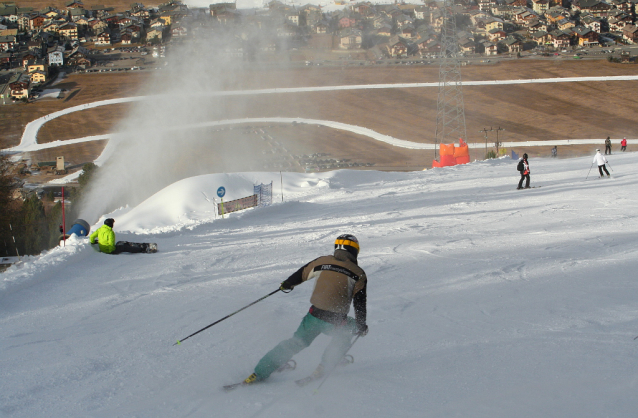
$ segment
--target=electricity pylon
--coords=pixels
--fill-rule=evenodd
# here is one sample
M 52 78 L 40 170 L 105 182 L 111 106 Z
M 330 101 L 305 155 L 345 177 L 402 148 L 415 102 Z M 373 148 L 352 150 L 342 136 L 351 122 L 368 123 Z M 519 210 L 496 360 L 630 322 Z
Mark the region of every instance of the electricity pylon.
M 454 0 L 444 0 L 442 4 L 442 10 L 443 24 L 441 28 L 441 44 L 439 78 L 435 140 L 435 159 L 437 145 L 441 143 L 454 143 L 460 138 L 467 139 L 460 67 L 460 59 L 454 10 Z

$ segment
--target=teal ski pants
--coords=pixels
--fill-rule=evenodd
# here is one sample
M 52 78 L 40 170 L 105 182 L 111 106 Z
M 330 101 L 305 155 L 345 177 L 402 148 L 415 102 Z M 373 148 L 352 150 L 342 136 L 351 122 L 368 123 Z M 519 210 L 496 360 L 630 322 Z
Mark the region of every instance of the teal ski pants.
M 263 380 L 268 378 L 273 372 L 286 363 L 296 354 L 311 344 L 318 335 L 322 333 L 332 337 L 331 341 L 323 354 L 321 363 L 327 371 L 333 367 L 343 358 L 350 346 L 353 335 L 356 331 L 356 322 L 354 318 L 348 317 L 346 322 L 343 325 L 337 326 L 319 319 L 308 313 L 302 320 L 302 321 L 292 338 L 282 341 L 264 356 L 259 362 L 254 370 L 258 380 Z

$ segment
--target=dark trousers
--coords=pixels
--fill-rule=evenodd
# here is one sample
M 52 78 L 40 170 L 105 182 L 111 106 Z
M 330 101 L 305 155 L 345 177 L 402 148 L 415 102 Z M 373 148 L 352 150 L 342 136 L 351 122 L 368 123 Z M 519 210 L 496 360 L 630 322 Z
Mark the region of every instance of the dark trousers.
M 115 245 L 115 249 L 111 254 L 118 254 L 123 252 L 136 253 L 146 252 L 149 244 L 143 243 L 136 243 L 124 241 L 118 241 Z
M 609 177 L 609 173 L 608 170 L 607 170 L 605 165 L 600 165 L 599 167 L 598 165 L 599 172 L 601 177 L 603 177 L 603 170 Z
M 626 146 L 621 146 L 621 151 L 624 151 L 622 152 L 626 151 Z
M 611 156 L 611 146 L 607 145 L 605 148 L 605 155 L 607 155 L 609 153 Z
M 530 187 L 530 175 L 521 173 L 521 178 L 519 182 L 518 187 L 519 189 L 522 188 L 523 181 L 526 180 L 526 184 L 525 186 L 526 188 Z

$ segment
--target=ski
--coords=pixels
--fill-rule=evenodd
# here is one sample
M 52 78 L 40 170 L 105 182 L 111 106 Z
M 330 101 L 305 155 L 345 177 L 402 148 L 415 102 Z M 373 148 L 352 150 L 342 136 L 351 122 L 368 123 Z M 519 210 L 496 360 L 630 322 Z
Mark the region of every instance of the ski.
M 530 189 L 543 187 L 541 186 L 531 186 L 529 187 L 523 187 L 519 189 L 517 187 L 517 190 Z
M 300 379 L 296 380 L 295 382 L 299 387 L 303 387 L 312 382 L 320 378 L 320 376 L 314 377 L 316 376 L 311 375 L 310 376 Z
M 243 385 L 245 383 L 241 382 L 239 383 L 237 383 L 228 385 L 224 385 L 223 388 L 224 391 L 230 391 L 238 387 Z
M 317 375 L 313 373 L 309 376 L 301 379 L 296 380 L 295 382 L 298 386 L 303 387 L 310 383 L 323 377 L 324 373 Z M 348 354 L 340 361 L 339 366 L 345 366 L 354 362 L 354 358 L 352 355 Z
M 281 372 L 290 371 L 295 369 L 297 365 L 296 361 L 290 359 L 287 363 L 278 368 L 275 372 L 279 373 Z M 223 386 L 223 390 L 226 391 L 230 391 L 237 388 L 238 387 L 242 386 L 246 386 L 249 384 L 245 384 L 242 380 L 242 382 L 226 385 Z

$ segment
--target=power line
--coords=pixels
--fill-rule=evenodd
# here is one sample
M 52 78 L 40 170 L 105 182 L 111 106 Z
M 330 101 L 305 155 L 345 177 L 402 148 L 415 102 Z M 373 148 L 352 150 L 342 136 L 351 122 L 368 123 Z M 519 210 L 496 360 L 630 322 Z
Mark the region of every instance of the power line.
M 436 145 L 440 143 L 454 143 L 460 138 L 467 140 L 464 106 L 460 68 L 459 50 L 454 12 L 454 0 L 444 0 L 441 7 L 443 22 L 441 29 L 441 46 L 439 76 L 439 86 L 437 104 L 437 112 L 435 138 L 435 159 L 436 157 Z

